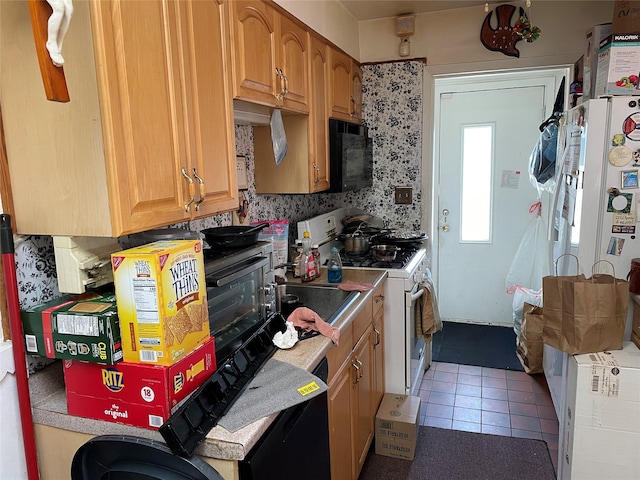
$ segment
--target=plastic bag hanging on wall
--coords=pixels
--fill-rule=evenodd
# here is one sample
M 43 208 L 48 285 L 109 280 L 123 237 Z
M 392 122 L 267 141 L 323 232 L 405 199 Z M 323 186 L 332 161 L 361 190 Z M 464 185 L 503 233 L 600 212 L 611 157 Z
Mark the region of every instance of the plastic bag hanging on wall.
M 274 155 L 276 166 L 278 166 L 286 156 L 288 147 L 284 126 L 282 120 L 281 111 L 278 109 L 274 109 L 272 113 L 270 122 L 271 132 L 271 136 L 273 145 Z

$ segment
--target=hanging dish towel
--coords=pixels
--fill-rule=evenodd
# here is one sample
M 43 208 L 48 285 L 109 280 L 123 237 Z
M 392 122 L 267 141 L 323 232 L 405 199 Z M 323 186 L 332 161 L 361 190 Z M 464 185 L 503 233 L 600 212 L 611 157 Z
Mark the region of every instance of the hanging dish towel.
M 428 270 L 420 286 L 424 291 L 418 302 L 418 308 L 416 308 L 416 333 L 418 338 L 424 337 L 426 342 L 431 342 L 433 334 L 443 329 L 442 321 L 439 313 L 434 286 L 430 274 Z

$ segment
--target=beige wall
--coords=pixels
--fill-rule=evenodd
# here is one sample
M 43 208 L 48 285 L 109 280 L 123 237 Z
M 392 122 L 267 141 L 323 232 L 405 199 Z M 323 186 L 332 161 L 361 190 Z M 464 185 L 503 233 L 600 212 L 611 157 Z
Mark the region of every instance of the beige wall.
M 519 42 L 516 46 L 520 52 L 520 58 L 506 56 L 500 53 L 487 50 L 481 43 L 479 37 L 482 24 L 486 14 L 482 6 L 416 15 L 416 34 L 411 37 L 411 57 L 426 57 L 428 70 L 433 74 L 520 68 L 567 64 L 573 64 L 581 55 L 584 48 L 584 31 L 595 24 L 611 21 L 614 1 L 558 1 L 532 0 L 531 21 L 542 29 L 542 36 L 533 43 Z M 375 62 L 402 58 L 398 56 L 399 39 L 395 34 L 395 17 L 359 22 L 360 38 L 360 62 Z M 512 2 L 517 6 L 525 2 Z M 492 17 L 495 23 L 495 12 Z
M 349 11 L 345 9 L 341 3 L 335 0 L 273 0 L 304 23 L 339 47 L 355 59 L 360 59 L 358 23 Z

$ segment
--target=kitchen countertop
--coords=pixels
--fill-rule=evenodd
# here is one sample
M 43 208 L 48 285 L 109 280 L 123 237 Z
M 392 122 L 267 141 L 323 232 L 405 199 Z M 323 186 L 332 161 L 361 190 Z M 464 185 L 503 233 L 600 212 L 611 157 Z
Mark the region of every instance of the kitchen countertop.
M 66 397 L 61 361 L 57 361 L 29 377 L 29 384 L 34 423 L 92 435 L 132 435 L 165 442 L 158 431 L 69 415 L 67 411 Z M 232 433 L 219 426 L 214 427 L 208 434 L 205 441 L 198 446 L 195 453 L 201 456 L 234 461 L 243 460 L 253 446 L 279 414 L 275 413 Z M 272 357 L 310 371 L 316 366 L 332 346 L 331 340 L 322 336 L 316 336 L 297 343 L 294 347 L 288 350 L 278 350 Z M 377 270 L 344 269 L 343 274 L 343 281 L 352 281 L 372 284 L 376 286 L 386 278 L 386 272 Z M 371 290 L 362 294 L 354 303 L 334 324 L 342 331 L 352 321 L 354 312 L 373 294 Z M 323 276 L 312 284 L 326 283 L 326 271 L 323 271 Z

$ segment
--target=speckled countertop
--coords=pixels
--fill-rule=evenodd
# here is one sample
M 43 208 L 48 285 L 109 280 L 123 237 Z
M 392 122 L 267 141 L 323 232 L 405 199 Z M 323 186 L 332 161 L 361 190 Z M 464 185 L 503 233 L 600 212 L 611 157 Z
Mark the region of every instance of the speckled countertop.
M 74 416 L 68 414 L 61 361 L 57 361 L 31 376 L 29 381 L 34 423 L 92 435 L 130 435 L 143 437 L 159 441 L 164 441 L 158 431 Z M 202 442 L 195 451 L 198 455 L 225 460 L 242 460 L 277 416 L 276 412 L 232 433 L 219 426 L 214 427 L 208 434 L 206 441 Z M 320 362 L 332 345 L 328 337 L 316 336 L 297 343 L 291 350 L 278 350 L 272 357 L 310 371 Z M 366 283 L 376 286 L 386 278 L 386 271 L 345 269 L 343 273 L 343 280 Z M 371 291 L 362 293 L 353 305 L 333 324 L 342 330 L 353 320 L 354 314 L 370 295 Z M 316 283 L 326 282 L 326 271 L 323 275 Z

